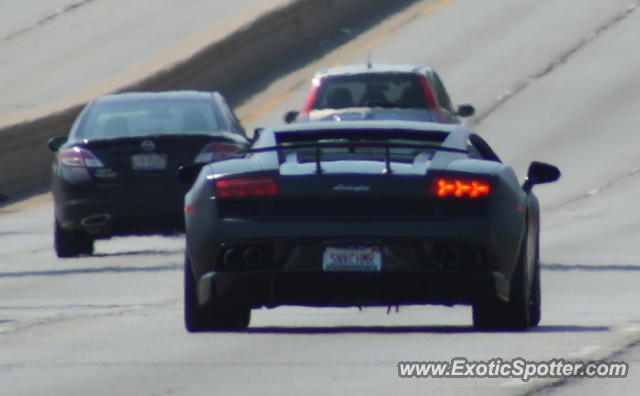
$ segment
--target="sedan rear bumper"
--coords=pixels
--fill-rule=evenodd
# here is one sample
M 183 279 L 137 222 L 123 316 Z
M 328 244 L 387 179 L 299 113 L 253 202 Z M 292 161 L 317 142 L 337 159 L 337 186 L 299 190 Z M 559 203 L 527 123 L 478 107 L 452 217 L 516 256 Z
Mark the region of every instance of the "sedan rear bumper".
M 112 194 L 108 191 L 99 191 L 90 193 L 74 194 L 69 194 L 66 199 L 56 200 L 56 218 L 62 227 L 69 230 L 82 230 L 97 237 L 106 237 L 118 235 L 145 234 L 167 234 L 184 231 L 183 201 L 181 191 L 168 191 L 164 194 L 146 193 Z

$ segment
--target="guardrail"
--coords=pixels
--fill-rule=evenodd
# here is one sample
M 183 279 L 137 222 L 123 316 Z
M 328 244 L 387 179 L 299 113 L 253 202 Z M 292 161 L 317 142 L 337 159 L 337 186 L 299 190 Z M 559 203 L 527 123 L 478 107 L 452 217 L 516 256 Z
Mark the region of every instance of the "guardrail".
M 136 81 L 127 81 L 118 86 L 108 87 L 111 92 L 147 90 L 190 89 L 213 90 L 232 85 L 250 73 L 259 71 L 261 65 L 267 65 L 274 59 L 284 56 L 289 51 L 340 26 L 344 20 L 367 8 L 383 3 L 385 0 L 296 0 L 287 5 L 269 12 L 241 27 L 230 35 L 218 41 L 208 44 L 191 57 L 178 62 L 166 69 Z M 0 127 L 0 197 L 13 197 L 31 189 L 44 186 L 50 179 L 51 156 L 46 143 L 50 137 L 67 134 L 74 119 L 85 103 L 77 103 L 67 108 L 48 114 L 36 115 L 24 120 Z

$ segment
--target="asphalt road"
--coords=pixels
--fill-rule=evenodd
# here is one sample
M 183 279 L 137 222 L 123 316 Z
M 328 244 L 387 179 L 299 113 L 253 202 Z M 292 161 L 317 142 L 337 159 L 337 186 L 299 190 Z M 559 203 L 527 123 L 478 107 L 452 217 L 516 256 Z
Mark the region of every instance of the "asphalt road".
M 530 160 L 545 160 L 560 165 L 564 176 L 557 184 L 536 188 L 542 204 L 543 317 L 540 327 L 528 332 L 473 332 L 469 307 L 401 307 L 399 314 L 382 309 L 313 309 L 290 307 L 254 311 L 249 332 L 188 335 L 182 325 L 181 289 L 183 242 L 181 238 L 123 238 L 98 242 L 96 257 L 56 260 L 51 248 L 52 208 L 46 195 L 0 209 L 0 394 L 18 395 L 84 395 L 319 394 L 397 394 L 488 395 L 543 394 L 573 395 L 636 394 L 640 379 L 640 310 L 637 305 L 640 276 L 640 212 L 637 207 L 640 184 L 639 134 L 640 52 L 636 50 L 640 32 L 640 0 L 611 0 L 605 2 L 512 0 L 421 1 L 310 65 L 277 81 L 237 111 L 250 127 L 278 122 L 286 109 L 300 108 L 312 70 L 321 66 L 363 61 L 370 50 L 374 61 L 433 64 L 445 81 L 455 102 L 473 102 L 479 113 L 471 122 L 522 177 Z M 624 360 L 632 365 L 627 379 L 536 379 L 526 382 L 514 378 L 438 379 L 400 379 L 397 374 L 398 361 L 447 361 L 457 356 L 477 360 L 524 358 L 533 362 L 558 358 L 570 360 Z
M 234 29 L 252 20 L 261 13 L 286 3 L 288 0 L 191 0 L 187 1 L 171 0 L 41 0 L 35 1 L 1 0 L 0 8 L 0 87 L 4 93 L 0 98 L 0 125 L 4 116 L 27 111 L 33 111 L 51 102 L 60 101 L 112 79 L 153 59 L 145 68 L 150 70 L 170 64 L 190 48 L 197 48 L 200 43 L 224 36 Z

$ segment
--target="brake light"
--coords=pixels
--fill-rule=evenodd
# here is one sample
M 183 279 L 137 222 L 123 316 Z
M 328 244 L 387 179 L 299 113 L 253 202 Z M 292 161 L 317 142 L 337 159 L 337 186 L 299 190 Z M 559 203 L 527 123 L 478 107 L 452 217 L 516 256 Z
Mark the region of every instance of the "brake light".
M 231 157 L 235 155 L 242 150 L 240 147 L 233 144 L 225 143 L 211 143 L 204 147 L 199 154 L 195 158 L 194 162 L 199 163 L 206 163 Z
M 216 196 L 220 198 L 233 198 L 244 197 L 267 196 L 278 195 L 277 186 L 273 178 L 261 176 L 262 177 L 248 177 L 225 179 L 220 179 L 215 181 L 215 186 Z
M 487 182 L 482 180 L 468 179 L 467 180 L 454 178 L 436 178 L 433 182 L 431 192 L 438 197 L 443 198 L 447 197 L 466 198 L 473 198 L 488 197 L 490 193 L 490 186 Z
M 95 168 L 104 167 L 103 163 L 88 150 L 77 147 L 72 148 L 63 150 L 58 153 L 58 159 L 61 164 L 74 167 L 80 167 Z
M 441 121 L 445 121 L 445 117 L 439 105 L 436 100 L 436 98 L 432 90 L 430 85 L 427 80 L 426 77 L 421 75 L 419 79 L 421 85 L 425 96 L 425 105 L 427 109 L 436 112 Z
M 314 78 L 312 81 L 312 86 L 310 91 L 306 99 L 305 105 L 300 114 L 309 114 L 313 107 L 315 103 L 318 91 L 322 81 L 318 78 Z

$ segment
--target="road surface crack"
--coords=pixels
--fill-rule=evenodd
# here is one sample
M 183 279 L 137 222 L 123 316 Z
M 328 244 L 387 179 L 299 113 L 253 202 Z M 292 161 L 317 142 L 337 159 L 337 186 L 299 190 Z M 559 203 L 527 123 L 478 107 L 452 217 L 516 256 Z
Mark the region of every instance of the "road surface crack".
M 640 0 L 635 0 L 625 8 L 625 10 L 617 14 L 598 27 L 596 30 L 583 37 L 577 44 L 570 48 L 554 59 L 545 67 L 542 70 L 531 75 L 525 80 L 518 83 L 510 90 L 500 96 L 497 102 L 492 105 L 489 109 L 472 120 L 470 123 L 477 126 L 512 99 L 536 82 L 551 74 L 561 66 L 567 63 L 570 59 L 584 48 L 595 41 L 614 26 L 627 19 L 640 5 Z
M 0 42 L 9 40 L 33 30 L 46 24 L 56 19 L 61 16 L 66 14 L 87 4 L 95 0 L 79 0 L 81 1 L 76 1 L 64 7 L 58 8 L 51 11 L 45 16 L 34 23 L 23 27 L 8 33 L 0 38 Z
M 593 189 L 583 194 L 579 195 L 553 206 L 549 206 L 546 210 L 549 211 L 553 211 L 576 203 L 584 200 L 592 198 L 601 193 L 610 190 L 619 185 L 640 174 L 640 166 L 615 178 L 598 188 Z
M 561 388 L 567 385 L 574 385 L 581 382 L 584 382 L 586 378 L 567 377 L 536 386 L 519 395 L 522 396 L 529 396 L 548 395 L 555 392 L 560 391 Z M 623 356 L 628 354 L 632 350 L 640 347 L 640 337 L 627 343 L 621 347 L 613 351 L 606 356 L 595 359 L 590 359 L 588 360 L 601 361 L 611 361 L 620 360 Z

